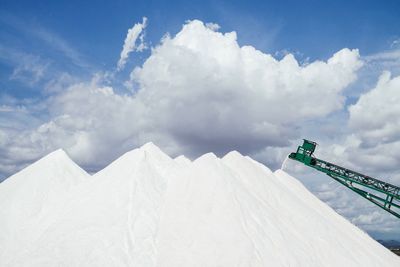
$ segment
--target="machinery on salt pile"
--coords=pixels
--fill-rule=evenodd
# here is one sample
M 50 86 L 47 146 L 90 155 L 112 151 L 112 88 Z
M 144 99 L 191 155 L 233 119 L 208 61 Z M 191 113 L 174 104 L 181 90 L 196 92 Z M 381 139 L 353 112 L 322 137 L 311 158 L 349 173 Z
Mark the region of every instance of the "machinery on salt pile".
M 297 152 L 290 153 L 289 158 L 300 162 L 308 166 L 326 174 L 335 180 L 371 202 L 388 212 L 400 219 L 400 187 L 382 181 L 345 168 L 323 160 L 316 158 L 313 154 L 315 150 L 317 143 L 304 139 L 303 145 L 298 147 Z

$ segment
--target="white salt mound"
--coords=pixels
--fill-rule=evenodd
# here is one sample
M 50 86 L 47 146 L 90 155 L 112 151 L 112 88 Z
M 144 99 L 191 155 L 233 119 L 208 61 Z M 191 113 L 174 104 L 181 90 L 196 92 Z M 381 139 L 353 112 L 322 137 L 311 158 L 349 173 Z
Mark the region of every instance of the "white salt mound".
M 236 152 L 231 152 L 221 159 L 212 154 L 206 154 L 192 162 L 183 156 L 172 159 L 150 143 L 125 154 L 101 171 L 91 177 L 81 169 L 61 150 L 53 152 L 0 184 L 0 266 L 226 266 L 400 266 L 400 258 L 382 246 L 315 197 L 297 180 L 281 170 L 273 172 L 263 165 Z

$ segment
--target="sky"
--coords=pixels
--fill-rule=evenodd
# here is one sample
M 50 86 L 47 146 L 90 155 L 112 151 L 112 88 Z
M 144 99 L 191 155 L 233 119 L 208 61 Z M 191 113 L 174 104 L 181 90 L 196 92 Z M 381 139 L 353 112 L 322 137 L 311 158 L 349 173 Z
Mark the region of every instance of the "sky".
M 184 154 L 193 159 L 209 151 L 221 156 L 233 149 L 250 156 L 275 170 L 284 165 L 286 171 L 299 178 L 311 191 L 341 214 L 376 238 L 400 238 L 400 222 L 324 176 L 284 159 L 305 137 L 319 143 L 316 156 L 400 186 L 400 104 L 400 3 L 395 1 L 245 1 L 4 1 L 0 2 L 0 181 L 55 149 L 62 148 L 81 166 L 93 174 L 123 153 L 151 141 L 172 156 Z

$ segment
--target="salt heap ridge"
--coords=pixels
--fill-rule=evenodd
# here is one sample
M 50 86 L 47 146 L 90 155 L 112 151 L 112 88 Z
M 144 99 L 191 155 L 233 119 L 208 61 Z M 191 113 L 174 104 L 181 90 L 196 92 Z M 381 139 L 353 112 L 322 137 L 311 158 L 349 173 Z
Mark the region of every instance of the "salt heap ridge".
M 3 266 L 329 266 L 400 266 L 400 259 L 338 214 L 308 191 L 299 181 L 281 170 L 273 172 L 263 165 L 237 152 L 231 152 L 220 159 L 210 152 L 193 161 L 181 156 L 173 160 L 151 142 L 123 155 L 101 171 L 91 177 L 70 160 L 64 151 L 56 151 L 9 178 L 0 185 L 0 226 L 4 233 L 0 238 L 0 261 Z

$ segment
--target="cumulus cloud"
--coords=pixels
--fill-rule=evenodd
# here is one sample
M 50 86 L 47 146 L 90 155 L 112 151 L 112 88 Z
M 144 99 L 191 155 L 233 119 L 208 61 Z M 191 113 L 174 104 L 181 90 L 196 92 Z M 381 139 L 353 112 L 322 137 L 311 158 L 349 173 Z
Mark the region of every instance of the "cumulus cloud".
M 209 23 L 211 22 L 207 23 L 206 22 L 205 26 L 210 29 L 214 31 L 216 31 L 220 29 L 221 28 L 220 25 L 219 25 L 215 23 Z
M 223 33 L 217 31 L 217 27 L 204 24 L 198 20 L 188 22 L 176 36 L 164 38 L 141 67 L 137 67 L 132 71 L 131 78 L 138 86 L 138 90 L 133 94 L 122 95 L 114 88 L 102 85 L 98 80 L 77 83 L 47 99 L 49 120 L 33 130 L 25 131 L 14 138 L 5 146 L 14 149 L 10 153 L 17 157 L 23 154 L 38 155 L 60 147 L 66 149 L 74 159 L 87 168 L 97 169 L 121 153 L 148 141 L 153 141 L 172 154 L 184 153 L 193 157 L 211 151 L 220 154 L 236 149 L 246 154 L 254 154 L 288 145 L 290 140 L 299 136 L 298 128 L 303 121 L 323 117 L 344 107 L 343 91 L 356 77 L 356 73 L 362 64 L 357 50 L 344 49 L 339 51 L 326 61 L 317 61 L 302 65 L 290 54 L 279 60 L 250 46 L 239 46 L 235 32 Z M 129 34 L 126 40 L 136 38 L 146 24 L 146 19 Z M 125 41 L 124 51 L 132 50 L 131 42 Z M 129 52 L 121 53 L 121 59 L 126 58 Z
M 195 144 L 196 150 L 213 149 L 221 152 L 232 149 L 232 145 L 246 153 L 267 145 L 280 146 L 287 144 L 289 138 L 296 136 L 295 126 L 302 120 L 321 117 L 342 108 L 344 103 L 343 91 L 356 77 L 356 72 L 362 65 L 357 50 L 343 49 L 332 56 L 327 62 L 316 61 L 306 65 L 300 65 L 293 55 L 289 54 L 279 61 L 269 54 L 265 54 L 251 46 L 238 46 L 235 32 L 225 33 L 217 32 L 204 26 L 201 21 L 193 21 L 183 26 L 182 30 L 173 38 L 166 37 L 141 67 L 134 70 L 132 76 L 141 88 L 136 96 L 148 103 L 152 120 L 162 129 L 175 137 L 176 142 Z
M 396 152 L 400 150 L 400 109 L 398 103 L 400 100 L 400 76 L 392 78 L 389 72 L 384 72 L 380 77 L 375 87 L 361 95 L 356 103 L 349 107 L 349 119 L 348 124 L 351 132 L 342 144 L 335 145 L 337 153 L 339 158 L 352 162 L 355 168 L 362 169 L 369 172 L 386 176 L 385 179 L 398 184 L 400 181 L 395 174 L 400 163 L 400 154 Z
M 341 125 L 347 130 L 336 139 L 338 140 L 322 143 L 318 152 L 318 157 L 334 162 L 340 165 L 396 185 L 400 185 L 400 176 L 398 170 L 400 163 L 400 128 L 400 111 L 398 103 L 400 100 L 400 76 L 391 77 L 390 72 L 384 72 L 380 77 L 373 88 L 364 92 L 354 104 L 350 105 L 348 109 L 349 117 L 346 125 Z
M 373 145 L 377 143 L 385 143 L 394 141 L 400 139 L 400 105 L 398 104 L 400 100 L 400 76 L 395 77 L 392 79 L 389 72 L 385 72 L 381 76 L 375 88 L 361 96 L 356 104 L 349 107 L 350 116 L 349 123 L 352 128 L 358 132 L 366 145 Z
M 71 86 L 60 94 L 53 97 L 48 101 L 48 111 L 51 115 L 51 119 L 32 130 L 23 131 L 8 140 L 8 154 L 13 155 L 13 159 L 24 162 L 60 147 L 66 149 L 71 156 L 78 162 L 89 169 L 95 169 L 108 164 L 107 160 L 111 160 L 130 148 L 137 146 L 139 131 L 142 127 L 139 114 L 143 113 L 140 109 L 140 103 L 134 103 L 134 98 L 116 94 L 111 87 L 103 87 L 91 82 L 86 83 L 79 83 Z
M 144 41 L 144 29 L 146 28 L 147 24 L 147 18 L 143 17 L 142 23 L 136 23 L 133 27 L 128 30 L 127 35 L 124 42 L 123 48 L 120 54 L 120 58 L 117 65 L 118 69 L 119 70 L 123 69 L 126 63 L 130 53 L 133 51 L 142 51 L 147 48 L 147 47 Z M 139 40 L 139 42 L 137 45 L 137 40 Z

